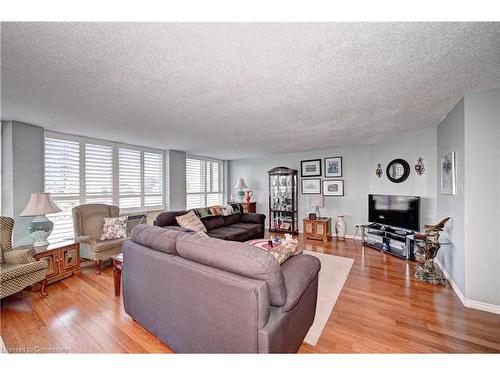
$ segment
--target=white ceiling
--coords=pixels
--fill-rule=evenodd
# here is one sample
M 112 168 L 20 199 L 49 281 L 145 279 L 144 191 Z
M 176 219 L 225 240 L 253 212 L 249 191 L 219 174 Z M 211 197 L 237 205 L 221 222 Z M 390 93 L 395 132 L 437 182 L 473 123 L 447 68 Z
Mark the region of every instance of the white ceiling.
M 325 148 L 346 144 L 373 143 L 393 135 L 436 126 L 465 92 L 500 86 L 500 23 L 3 23 L 1 33 L 1 59 L 2 119 L 17 120 L 40 125 L 46 129 L 159 148 L 184 150 L 195 154 L 231 159 Z

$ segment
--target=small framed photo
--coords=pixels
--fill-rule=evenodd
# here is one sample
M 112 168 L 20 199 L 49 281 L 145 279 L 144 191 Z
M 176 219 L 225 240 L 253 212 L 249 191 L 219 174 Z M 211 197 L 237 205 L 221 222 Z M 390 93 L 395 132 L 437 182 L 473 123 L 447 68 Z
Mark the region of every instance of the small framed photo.
M 338 156 L 339 157 L 333 157 L 325 158 L 325 177 L 342 177 L 342 157 Z
M 312 160 L 307 160 L 301 161 L 301 177 L 318 177 L 322 175 L 321 166 L 321 159 L 316 159 Z
M 302 184 L 302 194 L 321 194 L 321 179 L 303 179 L 301 180 Z
M 343 196 L 344 194 L 344 180 L 323 180 L 323 195 L 326 196 Z

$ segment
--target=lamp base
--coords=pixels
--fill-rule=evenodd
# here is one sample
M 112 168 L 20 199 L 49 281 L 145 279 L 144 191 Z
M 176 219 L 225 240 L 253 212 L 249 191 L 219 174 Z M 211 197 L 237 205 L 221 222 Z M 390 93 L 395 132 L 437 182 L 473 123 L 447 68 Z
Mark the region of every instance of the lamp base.
M 319 211 L 319 206 L 316 206 L 315 215 L 316 213 L 317 219 L 320 219 L 321 218 L 320 209 Z
M 237 193 L 238 198 L 239 202 L 243 202 L 245 195 L 245 191 L 243 190 L 239 190 Z
M 33 246 L 37 247 L 41 246 L 45 246 L 49 244 L 47 239 L 51 233 L 54 225 L 53 222 L 48 219 L 44 216 L 36 216 L 33 220 L 28 226 L 28 232 L 35 242 L 34 242 Z

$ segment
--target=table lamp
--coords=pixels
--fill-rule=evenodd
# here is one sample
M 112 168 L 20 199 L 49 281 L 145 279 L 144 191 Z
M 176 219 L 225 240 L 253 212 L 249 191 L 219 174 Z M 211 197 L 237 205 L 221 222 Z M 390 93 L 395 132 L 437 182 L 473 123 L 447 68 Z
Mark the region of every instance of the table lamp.
M 35 241 L 33 245 L 35 247 L 48 245 L 49 243 L 47 239 L 53 229 L 54 223 L 46 218 L 45 215 L 62 211 L 53 201 L 49 193 L 38 192 L 40 193 L 32 193 L 29 201 L 26 207 L 18 216 L 36 216 L 28 226 L 28 232 Z
M 321 217 L 319 207 L 324 207 L 324 199 L 323 195 L 319 194 L 309 195 L 309 204 L 311 207 L 315 207 L 315 212 L 317 219 L 320 219 Z
M 244 179 L 242 178 L 240 178 L 235 187 L 235 188 L 237 191 L 237 195 L 239 199 L 239 202 L 242 202 L 245 196 L 245 192 L 244 189 L 248 189 L 248 187 L 245 183 Z

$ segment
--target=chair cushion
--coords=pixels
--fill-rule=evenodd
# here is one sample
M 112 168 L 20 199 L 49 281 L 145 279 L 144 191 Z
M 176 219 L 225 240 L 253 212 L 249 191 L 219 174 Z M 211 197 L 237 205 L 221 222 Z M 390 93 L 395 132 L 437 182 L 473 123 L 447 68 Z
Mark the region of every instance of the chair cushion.
M 127 240 L 128 240 L 128 236 L 123 238 L 110 240 L 101 241 L 97 241 L 94 247 L 93 248 L 93 252 L 98 253 L 103 252 L 114 249 L 118 249 L 121 248 L 123 242 Z
M 121 216 L 114 218 L 103 218 L 103 228 L 101 233 L 100 240 L 111 240 L 116 239 L 123 238 L 127 236 L 127 230 L 128 216 Z
M 271 304 L 275 306 L 282 306 L 286 300 L 286 291 L 285 282 L 281 268 L 272 255 L 266 252 L 243 243 L 228 241 L 185 233 L 181 233 L 177 238 L 177 250 L 180 256 L 187 259 L 209 266 L 251 278 L 266 281 L 269 292 Z
M 192 230 L 196 232 L 201 232 L 206 233 L 207 231 L 206 227 L 203 224 L 194 211 L 190 211 L 190 212 L 184 215 L 178 216 L 175 218 L 179 225 L 184 228 Z
M 253 223 L 246 223 L 238 222 L 227 227 L 232 228 L 238 228 L 246 230 L 248 232 L 249 236 L 253 236 L 261 232 L 263 228 L 262 225 Z
M 5 263 L 1 265 L 0 270 L 0 282 L 5 282 L 14 278 L 21 277 L 28 274 L 41 270 L 45 269 L 47 266 L 47 262 L 43 260 L 25 264 L 7 264 Z
M 250 237 L 249 233 L 246 229 L 229 226 L 227 227 L 223 227 L 210 230 L 207 234 L 212 237 L 212 233 L 218 235 L 218 238 L 231 241 L 245 241 Z

